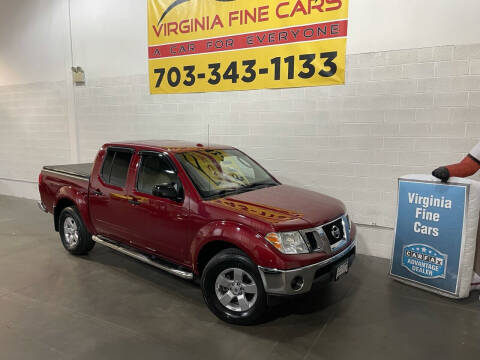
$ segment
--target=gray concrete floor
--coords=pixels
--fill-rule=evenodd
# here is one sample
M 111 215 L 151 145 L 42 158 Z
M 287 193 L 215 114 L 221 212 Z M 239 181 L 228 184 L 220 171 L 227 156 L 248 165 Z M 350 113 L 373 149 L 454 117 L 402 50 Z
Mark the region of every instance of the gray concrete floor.
M 198 285 L 177 278 L 98 245 L 87 257 L 73 257 L 65 251 L 53 229 L 51 216 L 40 212 L 33 201 L 0 196 L 0 359 L 130 359 L 134 358 L 191 359 L 385 359 L 431 358 L 442 359 L 480 359 L 480 305 L 477 291 L 468 299 L 460 301 L 450 300 L 403 285 L 387 278 L 388 260 L 359 255 L 349 275 L 341 281 L 327 286 L 303 298 L 288 301 L 275 307 L 266 323 L 253 327 L 239 327 L 226 324 L 216 319 L 205 306 Z

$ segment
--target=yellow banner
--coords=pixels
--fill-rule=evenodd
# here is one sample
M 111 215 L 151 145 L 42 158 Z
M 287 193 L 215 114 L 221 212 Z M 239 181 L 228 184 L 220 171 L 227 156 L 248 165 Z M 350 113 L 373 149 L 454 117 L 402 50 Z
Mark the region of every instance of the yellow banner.
M 340 84 L 344 83 L 346 41 L 348 21 L 348 0 L 296 0 L 292 1 L 270 0 L 259 1 L 243 0 L 148 0 L 149 77 L 151 93 L 176 93 L 278 88 Z

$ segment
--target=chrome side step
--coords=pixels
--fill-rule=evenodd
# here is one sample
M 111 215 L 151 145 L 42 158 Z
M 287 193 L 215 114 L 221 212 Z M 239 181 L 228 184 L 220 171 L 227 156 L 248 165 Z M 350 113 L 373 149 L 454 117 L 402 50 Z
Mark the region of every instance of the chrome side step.
M 154 261 L 149 258 L 141 253 L 134 250 L 123 247 L 116 244 L 107 240 L 106 238 L 94 235 L 93 234 L 92 240 L 98 243 L 106 246 L 138 260 L 160 269 L 177 276 L 187 280 L 193 279 L 193 273 L 188 272 L 171 267 Z
M 37 204 L 39 208 L 39 209 L 46 213 L 48 212 L 44 204 L 42 203 L 44 202 L 38 201 L 37 200 Z

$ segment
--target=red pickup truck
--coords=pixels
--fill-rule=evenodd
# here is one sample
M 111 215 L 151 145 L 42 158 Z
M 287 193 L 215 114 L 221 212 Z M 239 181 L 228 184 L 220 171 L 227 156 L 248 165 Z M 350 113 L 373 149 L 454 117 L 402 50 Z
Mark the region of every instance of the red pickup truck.
M 53 214 L 55 230 L 59 232 L 64 248 L 74 255 L 87 254 L 96 242 L 185 279 L 199 279 L 205 301 L 214 314 L 223 320 L 237 324 L 249 324 L 258 322 L 267 309 L 269 295 L 295 295 L 310 291 L 314 283 L 336 280 L 349 271 L 355 255 L 355 227 L 351 222 L 343 204 L 334 198 L 314 192 L 282 184 L 255 161 L 239 150 L 228 146 L 196 144 L 176 141 L 137 141 L 105 144 L 99 151 L 93 164 L 45 166 L 39 175 L 40 206 L 42 210 Z

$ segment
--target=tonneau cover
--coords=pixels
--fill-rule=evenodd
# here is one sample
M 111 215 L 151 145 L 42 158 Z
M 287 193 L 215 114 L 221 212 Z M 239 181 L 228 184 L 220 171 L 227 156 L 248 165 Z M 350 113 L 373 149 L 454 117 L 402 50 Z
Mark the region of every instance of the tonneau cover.
M 81 164 L 56 165 L 46 166 L 43 167 L 44 170 L 52 171 L 68 175 L 72 175 L 78 177 L 84 178 L 88 180 L 90 177 L 91 172 L 93 167 L 93 163 L 83 163 Z

